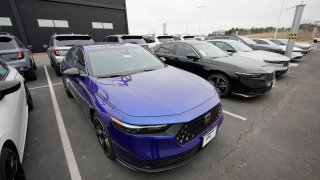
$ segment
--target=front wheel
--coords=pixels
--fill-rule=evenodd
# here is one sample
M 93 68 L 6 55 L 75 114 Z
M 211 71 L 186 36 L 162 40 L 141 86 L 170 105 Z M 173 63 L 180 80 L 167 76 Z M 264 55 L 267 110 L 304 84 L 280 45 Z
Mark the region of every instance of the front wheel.
M 113 150 L 112 146 L 111 139 L 108 132 L 105 127 L 102 123 L 99 118 L 95 113 L 93 116 L 93 121 L 94 129 L 96 133 L 99 143 L 103 149 L 104 152 L 109 159 L 114 160 L 116 159 L 116 156 L 114 151 Z
M 213 85 L 214 85 L 216 89 L 218 94 L 223 98 L 229 96 L 229 95 L 231 91 L 231 86 L 229 80 L 225 75 L 219 73 L 215 73 L 211 75 L 210 75 L 207 80 Z
M 317 43 L 318 42 L 317 39 L 314 39 L 314 43 Z
M 3 180 L 23 180 L 27 179 L 25 177 L 24 171 L 20 162 L 18 155 L 12 150 L 8 148 L 4 147 L 1 152 L 0 161 L 0 179 Z
M 68 87 L 67 84 L 65 77 L 62 75 L 63 85 L 66 93 L 68 97 L 73 98 L 73 96 Z

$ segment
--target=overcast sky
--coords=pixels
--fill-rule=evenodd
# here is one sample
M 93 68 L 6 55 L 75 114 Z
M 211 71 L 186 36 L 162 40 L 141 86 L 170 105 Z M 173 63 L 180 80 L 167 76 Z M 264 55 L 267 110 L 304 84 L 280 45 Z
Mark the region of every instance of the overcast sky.
M 201 33 L 205 34 L 217 30 L 227 30 L 233 27 L 249 28 L 254 27 L 259 27 L 276 26 L 280 12 L 282 0 L 126 0 L 127 6 L 129 29 L 130 34 L 148 34 L 153 32 L 153 31 L 162 33 L 162 23 L 167 23 L 168 34 L 184 34 L 187 32 L 190 34 L 199 34 L 200 10 L 198 7 L 205 6 L 202 10 L 202 14 Z M 306 5 L 303 17 L 301 22 L 309 22 L 320 21 L 320 0 L 303 0 Z M 301 3 L 301 0 L 284 0 L 284 6 L 280 23 L 280 27 L 290 27 L 291 25 L 294 13 L 294 9 L 288 10 L 287 9 Z

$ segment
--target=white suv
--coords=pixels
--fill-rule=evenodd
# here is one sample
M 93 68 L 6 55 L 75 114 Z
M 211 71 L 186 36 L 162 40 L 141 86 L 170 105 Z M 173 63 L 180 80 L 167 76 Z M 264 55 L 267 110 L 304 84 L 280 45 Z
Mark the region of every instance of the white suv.
M 320 37 L 316 38 L 314 38 L 313 42 L 315 43 L 320 42 Z

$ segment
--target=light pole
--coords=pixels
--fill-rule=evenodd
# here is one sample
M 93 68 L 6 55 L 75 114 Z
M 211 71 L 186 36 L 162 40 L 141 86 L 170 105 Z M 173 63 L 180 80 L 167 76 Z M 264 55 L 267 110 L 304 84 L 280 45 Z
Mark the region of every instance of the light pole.
M 281 17 L 283 9 L 284 3 L 285 0 L 283 0 L 282 3 L 281 9 L 278 20 L 275 33 L 274 35 L 274 39 L 276 39 L 277 34 L 278 30 Z
M 200 9 L 200 15 L 199 28 L 199 37 L 201 34 L 201 28 L 202 14 L 202 8 L 206 7 L 202 5 L 202 6 L 197 7 Z

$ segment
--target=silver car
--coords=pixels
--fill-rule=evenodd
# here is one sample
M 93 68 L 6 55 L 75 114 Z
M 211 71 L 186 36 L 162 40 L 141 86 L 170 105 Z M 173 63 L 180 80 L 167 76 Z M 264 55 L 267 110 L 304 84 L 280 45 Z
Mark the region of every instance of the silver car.
M 94 42 L 92 38 L 87 34 L 53 34 L 50 40 L 49 47 L 47 50 L 48 56 L 50 60 L 51 65 L 54 69 L 55 73 L 59 76 L 61 75 L 60 68 L 60 64 L 67 53 L 69 49 L 75 45 L 80 45 L 93 44 Z
M 15 68 L 19 71 L 19 73 L 26 77 L 26 79 L 30 80 L 34 80 L 37 78 L 35 70 L 36 70 L 36 65 L 31 52 L 18 38 L 11 34 L 4 32 L 0 32 L 0 57 L 1 61 L 3 61 L 7 64 Z
M 209 40 L 207 41 L 215 45 L 224 51 L 228 54 L 234 56 L 239 56 L 251 58 L 256 59 L 260 61 L 263 61 L 272 65 L 276 70 L 276 75 L 280 75 L 286 73 L 290 68 L 289 64 L 290 60 L 290 58 L 280 54 L 267 51 L 258 50 L 254 50 L 250 47 L 245 44 L 235 40 L 228 40 L 224 39 L 218 40 Z

